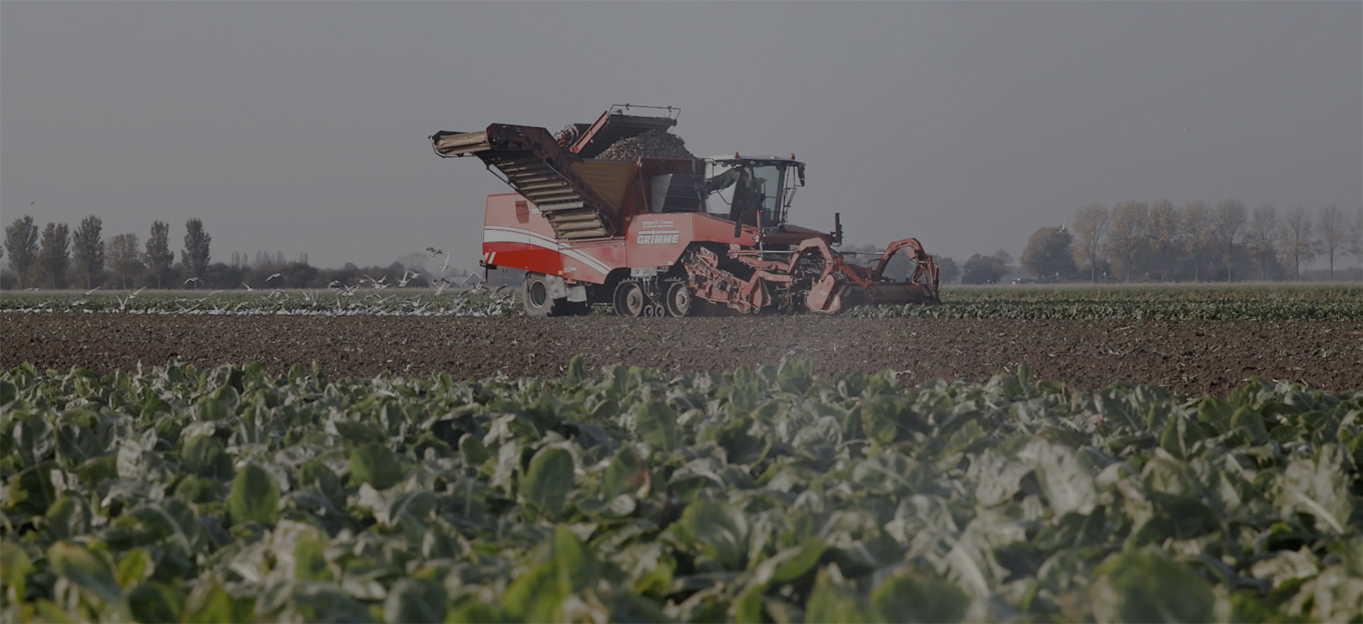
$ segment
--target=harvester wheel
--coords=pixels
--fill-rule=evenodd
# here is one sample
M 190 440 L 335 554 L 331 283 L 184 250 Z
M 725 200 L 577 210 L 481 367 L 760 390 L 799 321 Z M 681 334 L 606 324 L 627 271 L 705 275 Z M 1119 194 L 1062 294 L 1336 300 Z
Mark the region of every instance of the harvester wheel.
M 689 287 L 684 281 L 669 281 L 665 296 L 666 309 L 669 316 L 678 317 L 690 316 L 694 313 L 693 304 L 695 300 Z
M 638 282 L 627 280 L 620 283 L 615 290 L 613 302 L 616 312 L 619 316 L 639 317 L 643 315 L 648 305 L 647 297 Z
M 585 302 L 571 302 L 564 298 L 553 298 L 546 277 L 540 274 L 527 274 L 523 290 L 523 305 L 526 315 L 534 317 L 540 317 L 582 315 L 590 312 L 589 304 Z

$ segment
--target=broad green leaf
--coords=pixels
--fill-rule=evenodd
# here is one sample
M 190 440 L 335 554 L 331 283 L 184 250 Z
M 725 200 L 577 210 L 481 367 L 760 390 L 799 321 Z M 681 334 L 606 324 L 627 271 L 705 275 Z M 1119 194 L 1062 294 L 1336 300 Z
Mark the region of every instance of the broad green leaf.
M 85 427 L 69 423 L 63 423 L 57 427 L 55 433 L 57 453 L 64 467 L 73 468 L 91 459 L 105 455 L 108 450 L 104 442 L 98 434 Z
M 992 449 L 986 449 L 972 461 L 969 470 L 969 477 L 976 484 L 975 493 L 976 500 L 982 505 L 991 506 L 1010 502 L 1020 489 L 1022 479 L 1032 471 L 1030 467 L 996 452 Z
M 1157 454 L 1145 462 L 1140 478 L 1141 485 L 1149 492 L 1176 497 L 1202 498 L 1201 488 L 1192 472 L 1186 464 L 1166 455 Z
M 61 540 L 69 540 L 84 535 L 90 530 L 92 514 L 88 506 L 83 499 L 67 495 L 61 495 L 48 510 L 46 515 L 49 538 Z
M 386 623 L 393 624 L 443 622 L 446 616 L 446 591 L 442 586 L 429 582 L 410 579 L 399 579 L 388 593 L 383 606 L 383 618 Z
M 675 410 L 667 404 L 659 401 L 647 401 L 636 408 L 635 413 L 638 431 L 641 439 L 655 449 L 665 452 L 679 448 L 683 444 L 681 432 L 677 424 L 677 415 Z
M 328 544 L 324 538 L 305 536 L 299 538 L 293 547 L 294 567 L 294 579 L 301 581 L 332 581 L 334 576 L 329 568 L 325 553 Z
M 729 621 L 746 624 L 763 622 L 763 598 L 768 588 L 766 584 L 752 583 L 745 588 L 734 600 L 730 608 Z
M 255 522 L 270 524 L 274 522 L 278 514 L 278 505 L 280 497 L 280 489 L 273 476 L 264 469 L 251 463 L 238 472 L 233 482 L 227 505 L 233 524 L 243 524 Z
M 1266 429 L 1262 415 L 1245 405 L 1236 410 L 1231 418 L 1230 425 L 1231 430 L 1240 430 L 1252 444 L 1262 444 L 1270 440 Z
M 913 414 L 910 402 L 906 398 L 886 395 L 875 395 L 865 400 L 860 409 L 862 425 L 867 437 L 883 446 L 901 438 L 907 438 L 913 431 L 921 429 L 922 425 Z
M 152 581 L 137 586 L 129 594 L 130 609 L 133 617 L 142 622 L 178 622 L 181 618 L 184 606 L 184 591 L 161 582 Z
M 1020 453 L 1019 458 L 1034 465 L 1035 473 L 1043 493 L 1057 517 L 1073 512 L 1083 514 L 1091 513 L 1096 503 L 1097 492 L 1091 467 L 1071 448 L 1043 440 L 1035 440 Z
M 1308 548 L 1304 547 L 1297 551 L 1280 551 L 1276 556 L 1255 562 L 1250 570 L 1254 577 L 1271 581 L 1274 589 L 1280 588 L 1293 581 L 1310 579 L 1318 575 L 1322 568 L 1316 556 Z
M 481 465 L 488 460 L 491 456 L 488 450 L 477 437 L 471 434 L 465 433 L 458 439 L 458 448 L 467 465 L 476 467 Z
M 557 572 L 553 562 L 545 562 L 535 567 L 525 574 L 517 578 L 510 584 L 502 598 L 502 604 L 507 614 L 517 621 L 542 622 L 554 621 L 559 608 L 565 596 L 560 592 Z
M 48 551 L 48 563 L 55 574 L 86 590 L 105 605 L 121 613 L 128 613 L 128 605 L 124 594 L 116 579 L 112 568 L 106 559 L 82 546 L 58 541 L 52 545 Z
M 613 457 L 603 477 L 602 486 L 602 493 L 605 498 L 612 498 L 628 492 L 634 492 L 647 483 L 648 479 L 647 471 L 642 461 L 635 450 L 628 445 L 618 450 Z
M 601 600 L 609 611 L 610 621 L 624 623 L 639 623 L 644 624 L 671 621 L 655 602 L 625 591 L 615 591 L 602 596 Z
M 777 381 L 782 390 L 797 394 L 803 394 L 813 381 L 813 360 L 783 359 L 777 372 Z
M 155 564 L 150 554 L 145 549 L 137 548 L 124 553 L 117 569 L 117 584 L 125 590 L 129 590 L 150 576 L 155 571 Z
M 180 555 L 188 557 L 206 550 L 208 539 L 191 506 L 178 497 L 168 497 L 158 502 L 148 504 L 133 511 L 131 517 L 141 522 L 146 531 L 147 538 L 160 540 L 160 545 Z
M 832 579 L 828 568 L 820 571 L 806 605 L 805 622 L 815 624 L 835 622 L 848 623 L 873 622 L 879 620 L 871 614 L 857 594 L 845 586 Z
M 1289 464 L 1277 482 L 1275 499 L 1283 514 L 1301 513 L 1315 518 L 1318 529 L 1337 535 L 1343 535 L 1350 526 L 1350 518 L 1353 512 L 1353 496 L 1349 488 L 1349 459 L 1340 445 L 1328 444 L 1319 449 L 1313 457 L 1295 460 Z
M 565 506 L 569 492 L 572 488 L 574 476 L 574 464 L 571 454 L 566 450 L 555 447 L 545 447 L 536 453 L 525 476 L 520 485 L 520 491 L 526 499 L 551 518 L 557 518 Z
M 13 430 L 13 438 L 14 448 L 18 453 L 23 465 L 28 466 L 34 466 L 50 458 L 55 444 L 54 430 L 51 422 L 35 414 L 26 414 L 18 418 Z
M 1211 622 L 1214 618 L 1215 597 L 1210 586 L 1194 571 L 1157 551 L 1133 551 L 1111 556 L 1097 568 L 1097 578 L 1089 593 L 1094 618 L 1099 622 Z
M 6 477 L 9 487 L 9 506 L 16 506 L 22 503 L 30 509 L 39 513 L 45 512 L 55 499 L 56 494 L 51 475 L 56 463 L 48 461 L 35 466 L 24 468 L 18 475 Z
M 566 377 L 569 382 L 574 383 L 580 383 L 586 379 L 585 363 L 582 355 L 575 355 L 570 360 L 566 372 Z
M 361 483 L 367 483 L 380 490 L 384 490 L 400 482 L 404 475 L 404 469 L 398 456 L 381 444 L 369 443 L 354 449 L 350 454 L 350 475 L 353 487 Z
M 813 570 L 826 550 L 826 545 L 820 537 L 814 537 L 798 546 L 785 549 L 760 564 L 754 574 L 754 582 L 763 584 L 770 583 L 787 583 L 795 581 Z
M 970 605 L 970 599 L 965 592 L 953 584 L 916 571 L 904 571 L 884 580 L 871 592 L 871 603 L 878 618 L 886 622 L 921 623 L 962 622 Z
M 762 461 L 771 447 L 770 435 L 753 435 L 752 430 L 752 422 L 739 418 L 706 432 L 706 436 L 702 436 L 702 441 L 712 440 L 723 448 L 730 464 L 743 466 L 753 465 Z
M 189 597 L 182 619 L 186 624 L 230 624 L 257 620 L 253 615 L 255 599 L 251 598 L 235 598 L 217 583 L 207 586 L 200 585 Z
M 186 441 L 180 455 L 183 467 L 188 471 L 207 478 L 222 480 L 227 480 L 233 478 L 233 470 L 231 457 L 226 453 L 222 444 L 216 437 L 208 435 L 200 435 L 193 437 Z
M 340 478 L 322 461 L 314 458 L 303 463 L 299 472 L 298 483 L 302 488 L 313 487 L 320 491 L 333 505 L 344 508 L 346 496 L 345 490 Z
M 470 600 L 450 611 L 445 621 L 450 624 L 487 624 L 499 622 L 508 622 L 515 621 L 500 609 L 492 605 L 474 600 Z
M 1200 442 L 1205 438 L 1196 420 L 1178 415 L 1169 418 L 1166 422 L 1161 435 L 1160 443 L 1161 447 L 1175 457 L 1181 459 L 1187 459 L 1193 456 L 1196 444 Z
M 20 547 L 6 539 L 0 542 L 0 579 L 6 587 L 8 591 L 13 590 L 7 597 L 11 604 L 26 601 L 26 582 L 27 576 L 32 569 L 32 565 L 27 555 L 21 547 Z
M 565 595 L 577 593 L 595 586 L 598 578 L 599 566 L 593 555 L 584 545 L 567 527 L 561 525 L 555 528 L 552 547 L 552 560 L 557 572 L 559 592 Z
M 699 500 L 687 506 L 680 519 L 679 524 L 691 543 L 698 545 L 704 553 L 729 570 L 742 570 L 748 547 L 748 535 L 749 527 L 746 515 L 729 505 L 705 500 Z

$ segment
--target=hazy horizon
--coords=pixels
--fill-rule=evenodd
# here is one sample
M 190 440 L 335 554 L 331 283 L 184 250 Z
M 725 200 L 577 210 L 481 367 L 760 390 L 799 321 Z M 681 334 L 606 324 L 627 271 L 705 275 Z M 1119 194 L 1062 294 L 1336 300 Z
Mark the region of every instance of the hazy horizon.
M 612 103 L 672 105 L 683 109 L 676 131 L 693 153 L 793 153 L 808 164 L 808 186 L 797 195 L 791 216 L 798 225 L 829 230 L 840 211 L 848 243 L 882 243 L 913 235 L 932 253 L 958 259 L 1003 248 L 1017 258 L 1035 228 L 1058 224 L 1087 203 L 1240 199 L 1250 210 L 1259 205 L 1356 208 L 1363 203 L 1363 2 L 915 2 L 893 3 L 32 2 L 5 0 L 0 7 L 0 221 L 20 216 L 75 225 L 90 213 L 103 218 L 105 238 L 132 231 L 144 241 L 153 219 L 169 222 L 176 250 L 187 218 L 201 218 L 212 237 L 214 262 L 264 249 L 325 267 L 383 265 L 431 246 L 453 252 L 455 267 L 476 269 L 484 197 L 508 189 L 474 159 L 443 160 L 433 155 L 425 137 L 439 130 L 471 130 L 497 121 L 557 128 L 593 119 Z

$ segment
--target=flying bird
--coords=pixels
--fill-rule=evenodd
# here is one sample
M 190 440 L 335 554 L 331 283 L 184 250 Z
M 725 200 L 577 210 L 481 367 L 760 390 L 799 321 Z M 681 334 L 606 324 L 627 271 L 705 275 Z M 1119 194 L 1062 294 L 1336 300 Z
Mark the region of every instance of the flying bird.
M 283 278 L 282 274 L 278 273 L 274 273 L 266 279 L 266 283 L 276 278 Z

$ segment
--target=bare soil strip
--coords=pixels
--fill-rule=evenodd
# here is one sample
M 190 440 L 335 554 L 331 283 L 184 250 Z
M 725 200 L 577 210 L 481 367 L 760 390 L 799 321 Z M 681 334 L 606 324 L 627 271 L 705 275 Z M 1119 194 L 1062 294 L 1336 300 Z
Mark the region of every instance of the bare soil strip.
M 559 319 L 498 318 L 224 316 L 0 313 L 0 366 L 9 369 L 23 362 L 59 370 L 80 367 L 106 372 L 163 364 L 173 359 L 202 366 L 259 361 L 275 372 L 317 362 L 334 377 L 446 372 L 460 379 L 497 374 L 558 376 L 573 355 L 583 354 L 589 368 L 618 363 L 681 373 L 777 363 L 785 356 L 813 360 L 817 375 L 897 370 L 908 384 L 935 378 L 983 380 L 1027 362 L 1035 379 L 1054 379 L 1085 389 L 1118 382 L 1154 384 L 1186 394 L 1222 394 L 1254 375 L 1266 380 L 1289 380 L 1328 390 L 1363 389 L 1363 321 L 1254 322 L 1250 321 L 1126 321 L 870 319 L 813 316 L 738 318 L 630 319 L 603 316 Z

